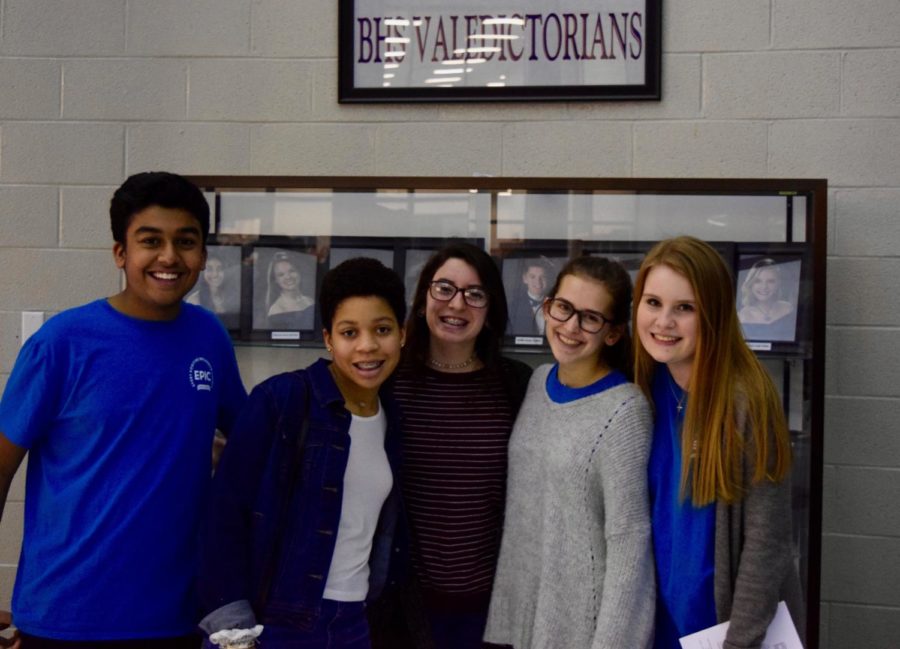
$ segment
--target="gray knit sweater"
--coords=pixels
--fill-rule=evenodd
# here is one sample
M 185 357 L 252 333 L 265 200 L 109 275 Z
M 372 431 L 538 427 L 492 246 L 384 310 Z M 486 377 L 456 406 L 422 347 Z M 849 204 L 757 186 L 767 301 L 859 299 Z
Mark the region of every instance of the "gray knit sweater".
M 652 642 L 655 601 L 655 590 L 647 491 L 647 467 L 652 429 L 649 405 L 635 385 L 625 384 L 561 405 L 550 401 L 545 386 L 550 364 L 535 370 L 510 440 L 508 489 L 503 537 L 485 639 L 493 643 L 514 645 L 515 649 L 642 649 Z

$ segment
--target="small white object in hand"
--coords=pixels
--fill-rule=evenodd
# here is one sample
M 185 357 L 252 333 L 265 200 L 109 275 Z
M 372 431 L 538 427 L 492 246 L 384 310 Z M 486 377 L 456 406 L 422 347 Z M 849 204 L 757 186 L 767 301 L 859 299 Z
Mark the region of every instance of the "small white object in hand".
M 256 640 L 263 630 L 263 625 L 257 625 L 250 629 L 232 629 L 219 631 L 210 635 L 209 639 L 215 645 L 224 649 L 250 649 L 255 646 Z

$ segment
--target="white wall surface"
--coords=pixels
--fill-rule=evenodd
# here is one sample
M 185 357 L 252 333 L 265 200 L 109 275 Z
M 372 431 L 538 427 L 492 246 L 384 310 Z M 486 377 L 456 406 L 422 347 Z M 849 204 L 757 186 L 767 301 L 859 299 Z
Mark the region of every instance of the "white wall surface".
M 191 174 L 428 175 L 807 177 L 829 179 L 829 272 L 825 498 L 822 585 L 822 647 L 836 649 L 897 647 L 900 632 L 900 314 L 895 288 L 900 266 L 900 9 L 899 0 L 665 0 L 663 16 L 663 98 L 661 102 L 339 106 L 336 101 L 337 12 L 332 0 L 0 0 L 0 313 L 0 389 L 17 353 L 21 310 L 57 311 L 116 291 L 119 279 L 112 263 L 106 211 L 110 193 L 127 175 L 152 168 Z M 20 475 L 0 531 L 0 605 L 9 598 L 21 527 L 22 493 Z

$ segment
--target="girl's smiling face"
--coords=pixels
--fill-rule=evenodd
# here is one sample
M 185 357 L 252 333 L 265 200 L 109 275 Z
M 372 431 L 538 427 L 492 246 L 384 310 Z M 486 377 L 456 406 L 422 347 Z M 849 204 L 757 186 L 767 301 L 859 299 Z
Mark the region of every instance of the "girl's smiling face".
M 640 342 L 652 358 L 658 362 L 666 364 L 678 384 L 683 388 L 688 387 L 698 343 L 698 317 L 695 294 L 687 278 L 666 265 L 662 264 L 651 268 L 646 277 L 638 306 L 635 326 Z
M 223 284 L 225 275 L 223 265 L 219 259 L 210 257 L 207 260 L 205 269 L 203 273 L 203 277 L 209 287 L 214 290 L 220 288 Z
M 273 268 L 273 274 L 276 284 L 284 291 L 292 291 L 299 290 L 300 276 L 295 266 L 290 261 L 277 261 Z
M 567 274 L 561 280 L 557 291 L 552 300 L 559 300 L 571 315 L 566 321 L 560 321 L 554 317 L 554 311 L 551 307 L 551 300 L 547 300 L 544 305 L 547 339 L 554 357 L 559 364 L 560 380 L 567 385 L 577 387 L 593 382 L 608 368 L 603 359 L 603 348 L 608 345 L 614 345 L 620 338 L 620 328 L 611 324 L 612 298 L 604 283 L 574 274 Z M 602 323 L 600 330 L 595 333 L 586 332 L 580 324 L 585 317 L 590 317 L 594 324 Z
M 340 303 L 335 311 L 331 331 L 323 330 L 324 343 L 331 350 L 334 370 L 339 384 L 343 389 L 351 390 L 361 398 L 368 398 L 374 395 L 394 370 L 399 362 L 404 332 L 389 304 L 381 297 L 368 296 L 364 297 L 357 296 L 348 298 Z
M 450 258 L 436 270 L 430 281 L 444 281 L 460 289 L 450 301 L 441 301 L 434 299 L 429 291 L 426 298 L 425 315 L 430 333 L 435 342 L 447 345 L 474 345 L 476 340 L 484 325 L 489 307 L 478 308 L 469 306 L 465 301 L 462 291 L 471 288 L 481 288 L 481 281 L 476 270 L 462 259 Z
M 759 270 L 753 282 L 751 289 L 754 298 L 759 302 L 764 303 L 773 300 L 779 288 L 779 278 L 777 272 L 770 268 L 764 268 Z

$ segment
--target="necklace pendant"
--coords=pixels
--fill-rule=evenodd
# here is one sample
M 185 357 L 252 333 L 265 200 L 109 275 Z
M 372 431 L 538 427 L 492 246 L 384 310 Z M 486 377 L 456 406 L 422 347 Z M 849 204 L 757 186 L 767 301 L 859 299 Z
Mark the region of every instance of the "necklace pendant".
M 669 389 L 675 403 L 676 407 L 676 413 L 679 414 L 683 411 L 685 401 L 687 397 L 687 393 L 683 391 L 680 398 L 670 383 Z

